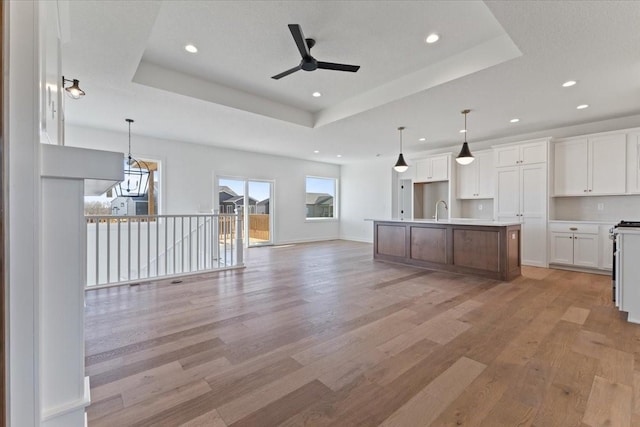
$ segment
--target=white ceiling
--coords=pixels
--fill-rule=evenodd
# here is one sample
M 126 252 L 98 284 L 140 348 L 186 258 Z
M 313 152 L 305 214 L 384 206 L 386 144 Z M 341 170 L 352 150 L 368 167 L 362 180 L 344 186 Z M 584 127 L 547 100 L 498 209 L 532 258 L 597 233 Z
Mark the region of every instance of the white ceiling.
M 526 1 L 510 2 L 350 1 L 73 1 L 63 19 L 63 74 L 68 78 L 78 78 L 87 94 L 82 100 L 66 102 L 66 123 L 126 132 L 125 116 L 135 119 L 134 134 L 338 163 L 346 163 L 397 154 L 397 126 L 404 126 L 405 153 L 410 154 L 460 143 L 463 120 L 460 110 L 470 108 L 468 138 L 473 151 L 473 142 L 640 113 L 640 2 Z M 286 24 L 300 24 L 306 36 L 318 41 L 311 53 L 319 60 L 360 65 L 358 73 L 317 70 L 311 73 L 300 71 L 277 81 L 270 77 L 298 64 L 300 57 Z M 440 34 L 440 41 L 430 46 L 423 41 L 432 31 Z M 198 54 L 188 54 L 183 47 L 190 42 L 199 48 Z M 579 82 L 572 88 L 560 87 L 569 78 Z M 587 110 L 575 110 L 582 102 L 591 105 Z M 310 96 L 315 90 L 324 93 L 319 99 Z M 522 120 L 515 125 L 508 121 L 516 116 Z

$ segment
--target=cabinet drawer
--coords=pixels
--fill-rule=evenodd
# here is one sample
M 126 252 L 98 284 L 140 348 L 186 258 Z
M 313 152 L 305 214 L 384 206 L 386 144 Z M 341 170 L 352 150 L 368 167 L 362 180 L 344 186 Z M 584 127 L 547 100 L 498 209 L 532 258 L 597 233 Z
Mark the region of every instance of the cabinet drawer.
M 599 226 L 595 224 L 571 223 L 557 223 L 549 222 L 549 230 L 555 232 L 577 233 L 586 234 L 599 234 Z

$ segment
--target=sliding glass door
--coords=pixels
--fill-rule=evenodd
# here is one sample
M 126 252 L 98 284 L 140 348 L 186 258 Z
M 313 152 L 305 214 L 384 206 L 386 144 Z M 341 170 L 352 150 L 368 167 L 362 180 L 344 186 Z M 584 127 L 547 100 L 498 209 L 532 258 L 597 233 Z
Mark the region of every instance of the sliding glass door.
M 272 204 L 273 194 L 273 183 L 269 181 L 218 177 L 218 204 L 220 213 L 238 213 L 241 217 L 243 224 L 243 239 L 245 246 L 252 246 L 269 245 L 273 243 L 273 208 Z
M 249 202 L 247 205 L 248 211 L 246 218 L 248 218 L 247 224 L 248 230 L 248 246 L 268 245 L 273 243 L 272 232 L 272 216 L 271 211 L 272 187 L 272 183 L 268 181 L 252 181 L 247 181 L 247 191 Z

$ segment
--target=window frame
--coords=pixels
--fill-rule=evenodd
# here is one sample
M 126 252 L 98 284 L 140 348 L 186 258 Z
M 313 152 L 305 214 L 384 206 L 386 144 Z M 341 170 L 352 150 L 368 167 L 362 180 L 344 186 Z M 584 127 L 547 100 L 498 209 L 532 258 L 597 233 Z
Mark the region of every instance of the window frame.
M 339 221 L 339 178 L 333 177 L 310 175 L 306 175 L 305 178 L 305 222 L 335 222 Z M 309 192 L 307 191 L 308 179 L 310 178 L 315 179 L 328 180 L 333 181 L 333 215 L 326 217 L 308 217 L 307 212 L 306 197 Z

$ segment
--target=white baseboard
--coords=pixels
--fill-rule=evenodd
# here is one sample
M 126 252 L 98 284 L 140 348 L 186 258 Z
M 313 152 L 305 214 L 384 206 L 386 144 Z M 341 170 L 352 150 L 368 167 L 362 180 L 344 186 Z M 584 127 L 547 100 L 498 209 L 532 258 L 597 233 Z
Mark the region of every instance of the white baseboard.
M 341 239 L 337 236 L 333 237 L 327 237 L 311 239 L 300 239 L 277 241 L 279 242 L 274 243 L 274 246 L 277 246 L 290 244 L 294 244 L 309 243 L 327 241 L 335 240 L 339 240 Z
M 91 403 L 90 390 L 90 380 L 88 376 L 85 376 L 84 381 L 84 388 L 82 397 L 57 406 L 55 407 L 43 409 L 41 419 L 42 426 L 55 426 L 76 427 L 80 427 L 84 424 L 78 422 L 76 426 L 69 425 L 70 419 L 74 419 L 75 421 L 82 420 L 86 423 L 85 412 L 85 408 Z
M 340 240 L 354 241 L 357 242 L 373 244 L 373 240 L 368 239 L 364 239 L 360 237 L 350 236 L 342 236 L 341 235 Z

